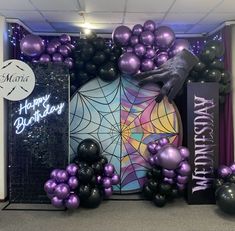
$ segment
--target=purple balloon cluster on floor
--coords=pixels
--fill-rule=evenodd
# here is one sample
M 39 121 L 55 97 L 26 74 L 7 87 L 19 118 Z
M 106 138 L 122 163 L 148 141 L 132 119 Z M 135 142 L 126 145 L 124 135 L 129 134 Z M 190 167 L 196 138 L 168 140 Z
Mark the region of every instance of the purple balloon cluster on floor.
M 174 56 L 179 52 L 185 48 L 188 49 L 189 47 L 189 42 L 184 39 L 175 39 L 175 35 L 174 31 L 170 28 L 166 26 L 159 26 L 158 28 L 154 21 L 148 19 L 143 26 L 141 24 L 137 24 L 131 29 L 123 25 L 118 27 L 113 31 L 112 38 L 114 43 L 118 46 L 122 47 L 125 51 L 119 59 L 119 68 L 122 73 L 133 75 L 140 71 L 144 72 L 152 70 L 160 66 L 164 63 L 170 58 Z
M 75 164 L 71 164 L 67 166 L 66 170 L 56 169 L 53 170 L 50 175 L 50 179 L 44 184 L 44 189 L 47 194 L 47 195 L 51 200 L 52 205 L 58 208 L 62 208 L 65 207 L 70 209 L 74 209 L 79 207 L 80 201 L 78 197 L 75 193 L 75 191 L 77 188 L 79 184 L 78 178 L 76 176 L 78 170 L 78 166 Z

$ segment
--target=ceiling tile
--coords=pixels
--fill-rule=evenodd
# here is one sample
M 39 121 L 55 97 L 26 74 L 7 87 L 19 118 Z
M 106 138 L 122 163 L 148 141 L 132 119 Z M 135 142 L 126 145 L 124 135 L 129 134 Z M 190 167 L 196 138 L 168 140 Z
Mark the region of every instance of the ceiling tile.
M 145 21 L 150 19 L 156 22 L 157 24 L 161 19 L 162 21 L 162 19 L 164 15 L 163 13 L 151 13 L 145 14 L 147 13 L 126 13 L 124 22 L 127 23 L 136 23 L 134 24 L 138 23 L 143 24 Z
M 198 24 L 194 26 L 188 31 L 186 32 L 188 33 L 207 33 L 213 31 L 217 27 L 220 25 L 216 24 Z
M 78 10 L 78 4 L 77 0 L 31 0 L 33 4 L 34 4 L 37 9 L 42 10 L 52 10 L 56 11 L 59 10 L 63 11 Z
M 170 7 L 175 0 L 166 0 L 162 1 L 150 0 L 144 0 L 140 1 L 132 0 L 128 0 L 127 2 L 127 6 L 126 11 L 129 12 L 166 12 Z
M 205 16 L 205 13 L 172 13 L 172 12 L 168 14 L 164 20 L 163 23 L 167 23 L 169 24 L 173 23 L 192 24 L 196 23 L 200 20 Z
M 230 13 L 235 12 L 235 5 L 233 0 L 224 0 L 218 7 L 214 9 L 214 12 L 225 12 Z
M 203 13 L 208 12 L 214 8 L 217 5 L 222 1 L 220 0 L 183 0 L 176 0 L 175 3 L 171 9 L 171 12 L 179 13 L 182 12 L 199 12 Z
M 28 21 L 24 21 L 24 22 L 26 25 L 27 26 L 33 31 L 38 32 L 55 32 L 54 28 L 50 26 L 50 24 L 45 21 L 43 22 L 38 22 Z
M 84 22 L 84 18 L 77 13 L 79 12 L 74 12 L 57 11 L 58 12 L 50 11 L 43 11 L 41 12 L 48 21 L 53 22 L 62 22 L 60 21 L 69 22 Z
M 83 9 L 84 6 L 85 13 L 86 12 L 123 12 L 125 7 L 125 0 L 88 0 L 79 0 L 80 3 Z
M 17 10 L 15 9 L 20 10 L 34 10 L 34 8 L 28 0 L 0 0 L 1 1 L 0 4 L 0 9 Z
M 123 19 L 123 13 L 117 13 L 113 12 L 115 13 L 89 13 L 85 14 L 85 18 L 86 22 L 93 23 L 108 23 L 106 22 L 113 23 L 121 23 Z
M 212 12 L 214 13 L 211 13 L 199 23 L 202 24 L 217 24 L 222 23 L 226 21 L 233 20 L 235 20 L 235 14 L 233 13 L 218 13 Z
M 180 24 L 176 23 L 174 24 L 162 24 L 160 25 L 168 26 L 176 33 L 184 33 L 190 29 L 194 24 Z
M 43 16 L 42 18 L 41 14 L 36 11 L 19 11 L 13 10 L 15 11 L 11 10 L 0 10 L 1 14 L 5 16 L 7 18 L 11 18 L 18 19 L 24 21 L 24 20 L 28 21 L 32 20 L 30 21 L 41 21 L 43 20 L 44 22 Z

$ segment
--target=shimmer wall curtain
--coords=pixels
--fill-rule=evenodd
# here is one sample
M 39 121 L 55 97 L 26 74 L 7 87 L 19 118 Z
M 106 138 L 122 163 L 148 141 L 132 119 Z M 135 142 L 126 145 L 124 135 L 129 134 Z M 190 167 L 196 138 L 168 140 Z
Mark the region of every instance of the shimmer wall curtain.
M 233 130 L 233 122 L 232 101 L 232 93 L 231 93 L 226 96 L 225 103 L 221 105 L 220 106 L 220 116 L 219 122 L 220 120 L 219 129 L 220 127 L 219 135 L 219 163 L 222 164 L 228 165 L 233 163 L 234 159 L 234 148 L 233 135 L 234 137 Z M 225 65 L 225 69 L 226 69 L 231 72 L 232 66 L 231 53 L 232 49 L 231 44 L 231 27 L 227 26 L 223 28 L 222 33 L 222 41 L 224 42 L 225 50 L 224 61 Z

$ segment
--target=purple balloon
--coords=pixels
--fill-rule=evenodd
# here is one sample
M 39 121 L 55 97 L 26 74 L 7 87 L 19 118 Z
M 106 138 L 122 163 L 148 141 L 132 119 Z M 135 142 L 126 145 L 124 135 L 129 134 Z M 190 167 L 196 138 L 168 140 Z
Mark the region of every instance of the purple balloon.
M 112 185 L 116 185 L 120 183 L 120 179 L 119 175 L 115 174 L 113 175 L 111 181 L 112 179 Z
M 69 175 L 74 176 L 76 175 L 78 170 L 78 166 L 76 164 L 72 163 L 67 166 L 66 171 L 67 171 Z
M 126 53 L 127 52 L 131 53 L 135 50 L 131 47 L 127 47 L 126 49 Z
M 47 181 L 46 182 L 44 185 L 44 188 L 45 192 L 49 193 L 50 194 L 54 193 L 55 189 L 57 185 L 56 181 L 54 179 L 50 179 Z
M 147 144 L 147 148 L 151 155 L 152 154 L 153 155 L 157 153 L 156 147 L 157 145 L 157 143 L 153 141 Z
M 176 179 L 179 184 L 186 184 L 188 181 L 188 176 L 184 176 L 178 175 Z
M 164 137 L 162 138 L 158 141 L 159 145 L 164 146 L 168 144 L 169 144 L 169 139 Z
M 41 55 L 44 51 L 45 50 L 45 46 L 43 41 L 39 36 L 31 34 L 28 34 L 21 40 L 20 44 L 20 48 L 23 53 L 24 54 L 30 57 L 33 57 Z
M 130 41 L 130 45 L 134 47 L 135 45 L 139 43 L 139 39 L 138 36 L 134 35 L 132 37 L 131 35 Z
M 56 47 L 54 48 L 59 48 L 57 47 L 61 46 L 61 41 L 60 43 L 59 39 L 55 38 L 57 39 L 52 39 L 49 44 L 53 44 L 52 45 Z
M 112 186 L 112 182 L 111 178 L 107 177 L 104 177 L 102 180 L 102 186 L 103 184 L 104 188 L 108 188 Z
M 48 44 L 46 49 L 48 54 L 54 54 L 57 50 L 58 45 L 57 47 L 57 45 L 53 43 L 50 43 Z
M 165 63 L 168 59 L 169 57 L 168 58 L 168 53 L 166 52 L 162 52 L 158 53 L 155 59 L 155 63 L 157 66 L 158 67 Z
M 173 170 L 177 168 L 182 159 L 180 154 L 177 148 L 169 144 L 164 146 L 159 150 L 157 156 L 158 154 L 158 158 L 160 166 L 169 170 Z
M 105 188 L 104 190 L 104 194 L 106 198 L 111 197 L 113 192 L 113 191 L 112 187 L 108 187 L 110 188 Z
M 131 53 L 123 53 L 119 59 L 118 64 L 119 68 L 122 73 L 132 75 L 136 74 L 139 70 L 140 66 L 140 61 L 138 57 L 135 54 Z
M 232 171 L 230 167 L 223 165 L 219 167 L 218 172 L 218 173 L 220 177 L 225 178 L 232 174 Z
M 156 154 L 153 156 L 155 165 L 160 165 L 159 162 L 158 155 Z
M 183 163 L 182 161 L 178 170 L 177 168 L 177 172 L 182 176 L 188 176 L 191 172 L 191 168 L 188 162 L 187 161 L 183 161 Z
M 187 160 L 189 157 L 190 153 L 188 149 L 188 148 L 181 146 L 177 148 L 179 149 L 179 150 L 183 160 Z
M 69 177 L 68 173 L 66 172 L 68 171 L 63 170 L 59 170 L 56 175 L 56 180 L 58 183 L 62 183 L 67 181 Z
M 174 178 L 176 175 L 174 171 L 174 170 L 163 169 L 163 175 L 168 178 Z
M 143 28 L 141 24 L 138 24 L 134 25 L 134 26 L 132 30 L 133 35 L 137 35 L 137 36 L 141 34 L 143 32 Z
M 68 184 L 71 190 L 72 189 L 73 190 L 77 188 L 79 184 L 78 179 L 76 176 L 71 176 L 68 180 Z
M 56 196 L 54 196 L 51 200 L 52 205 L 58 208 L 60 208 L 64 206 L 63 199 L 61 199 Z
M 145 45 L 152 45 L 154 42 L 154 34 L 150 31 L 143 31 L 140 35 L 140 39 L 141 43 L 143 43 Z
M 150 59 L 154 57 L 155 55 L 155 50 L 152 48 L 147 48 L 146 51 L 145 57 Z
M 56 179 L 57 175 L 57 173 L 61 170 L 59 169 L 55 169 L 51 172 L 50 176 L 51 177 L 49 178 Z
M 60 53 L 56 53 L 52 55 L 52 58 L 53 62 L 59 63 L 63 62 L 63 57 Z
M 72 194 L 68 197 L 69 198 L 65 200 L 65 207 L 67 207 L 69 209 L 75 209 L 79 207 L 80 201 L 77 195 L 73 194 Z
M 69 184 L 62 183 L 58 185 L 57 185 L 55 189 L 55 195 L 60 199 L 65 199 L 70 193 L 70 189 L 68 185 Z
M 130 38 L 132 34 L 131 30 L 126 26 L 122 26 L 124 25 L 118 27 L 113 31 L 112 38 L 114 43 L 119 46 L 127 46 L 129 43 Z
M 159 26 L 154 32 L 155 38 L 155 42 L 158 47 L 162 49 L 166 49 L 170 47 L 173 43 L 175 39 L 175 35 L 173 30 L 170 28 L 166 26 Z
M 157 147 L 156 145 L 155 149 L 157 153 L 162 147 L 160 144 L 159 145 L 157 141 Z
M 65 57 L 67 57 L 71 52 L 70 48 L 66 45 L 62 45 L 58 47 L 58 52 L 64 56 Z
M 114 173 L 115 168 L 114 167 L 113 165 L 109 163 L 110 164 L 106 164 L 104 167 L 104 174 L 109 177 L 112 177 Z
M 60 42 L 64 44 L 72 42 L 71 41 L 71 37 L 67 34 L 62 34 L 59 38 Z
M 155 164 L 155 158 L 152 156 L 150 156 L 148 160 L 149 164 L 152 166 L 156 165 Z
M 72 69 L 73 65 L 74 65 L 73 58 L 69 57 L 67 57 L 64 61 L 65 65 L 70 69 Z
M 163 181 L 169 183 L 170 184 L 174 184 L 174 180 L 171 178 L 164 177 Z
M 38 63 L 40 61 L 38 59 L 34 58 L 30 61 L 33 63 Z
M 156 26 L 154 21 L 150 20 L 147 20 L 144 24 L 143 26 L 145 31 L 149 31 L 153 32 L 154 31 Z
M 176 54 L 180 52 L 184 49 L 189 49 L 190 47 L 189 41 L 185 39 L 176 39 L 174 43 L 169 52 L 170 57 L 174 57 Z
M 74 50 L 75 48 L 75 46 L 73 45 L 74 44 L 69 43 L 65 44 L 65 45 L 71 49 L 69 50 Z
M 96 181 L 99 185 L 102 181 L 102 178 L 99 174 L 96 178 Z
M 51 62 L 51 59 L 50 55 L 46 54 L 42 54 L 39 60 L 41 63 L 46 63 Z
M 178 190 L 180 191 L 184 191 L 185 187 L 185 184 L 183 184 L 177 183 Z
M 146 51 L 146 50 L 145 46 L 141 44 L 137 44 L 136 46 L 135 44 L 134 50 L 136 55 L 140 57 L 144 55 L 145 55 Z
M 141 63 L 141 71 L 144 71 L 142 72 L 153 70 L 155 66 L 153 61 L 150 59 L 143 59 Z
M 235 163 L 233 163 L 230 167 L 230 168 L 232 171 L 232 173 L 235 173 Z

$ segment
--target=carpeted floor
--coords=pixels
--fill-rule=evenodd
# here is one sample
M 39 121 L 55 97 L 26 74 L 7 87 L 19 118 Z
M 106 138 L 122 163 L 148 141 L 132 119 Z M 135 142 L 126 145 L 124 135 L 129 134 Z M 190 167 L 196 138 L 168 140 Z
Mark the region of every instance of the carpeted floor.
M 0 210 L 0 231 L 235 231 L 235 216 L 229 216 L 220 212 L 215 205 L 188 205 L 184 202 L 179 200 L 169 204 L 163 208 L 158 208 L 154 206 L 149 202 L 145 201 L 104 201 L 99 208 L 91 210 L 87 209 L 79 209 L 73 212 L 69 211 L 13 211 Z M 7 203 L 0 203 L 0 207 L 3 208 Z

